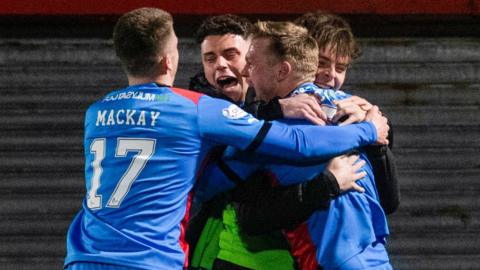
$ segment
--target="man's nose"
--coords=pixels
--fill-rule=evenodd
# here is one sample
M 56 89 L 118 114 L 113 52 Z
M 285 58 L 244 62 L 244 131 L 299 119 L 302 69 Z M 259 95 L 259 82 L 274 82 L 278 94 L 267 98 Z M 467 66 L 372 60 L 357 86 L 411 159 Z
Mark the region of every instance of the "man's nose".
M 221 57 L 218 57 L 215 63 L 215 68 L 218 69 L 225 69 L 227 66 L 227 61 L 224 57 L 220 56 Z
M 333 66 L 332 64 L 329 68 L 325 68 L 323 71 L 323 73 L 326 79 L 330 81 L 331 80 L 335 79 L 337 75 L 336 72 L 334 64 Z
M 328 87 L 335 88 L 335 87 L 337 83 L 336 76 L 336 72 L 331 70 L 331 69 L 326 68 L 322 68 L 318 70 L 315 80 L 315 83 L 324 87 Z

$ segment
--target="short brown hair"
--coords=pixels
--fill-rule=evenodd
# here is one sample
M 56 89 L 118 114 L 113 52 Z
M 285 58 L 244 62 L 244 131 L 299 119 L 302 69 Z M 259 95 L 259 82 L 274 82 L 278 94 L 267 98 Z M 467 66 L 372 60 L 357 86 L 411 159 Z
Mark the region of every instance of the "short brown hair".
M 318 49 L 317 44 L 313 38 L 308 33 L 307 29 L 289 22 L 260 21 L 255 24 L 255 28 L 253 32 L 253 39 L 262 38 L 267 38 L 270 42 L 268 50 L 281 61 L 288 61 L 292 66 L 296 76 L 300 79 L 305 80 L 313 80 L 317 71 L 318 61 Z
M 355 39 L 350 26 L 346 20 L 339 16 L 321 11 L 317 11 L 315 12 L 307 13 L 298 18 L 293 22 L 306 28 L 307 28 L 310 34 L 316 40 L 320 50 L 324 50 L 329 44 L 333 50 L 335 50 L 337 56 L 345 56 L 350 57 L 351 60 L 354 60 L 360 56 L 360 49 Z
M 154 71 L 155 66 L 158 62 L 158 56 L 162 54 L 165 46 L 166 42 L 173 32 L 173 20 L 170 14 L 160 9 L 152 8 L 140 8 L 129 12 L 120 17 L 114 28 L 113 36 L 114 46 L 116 54 L 120 59 L 123 67 L 127 73 L 133 76 L 150 76 Z
M 231 14 L 225 14 L 221 15 L 209 17 L 202 22 L 196 33 L 196 40 L 198 44 L 201 44 L 207 36 L 212 35 L 221 35 L 232 34 L 241 36 L 245 41 L 251 33 L 253 25 L 247 18 Z

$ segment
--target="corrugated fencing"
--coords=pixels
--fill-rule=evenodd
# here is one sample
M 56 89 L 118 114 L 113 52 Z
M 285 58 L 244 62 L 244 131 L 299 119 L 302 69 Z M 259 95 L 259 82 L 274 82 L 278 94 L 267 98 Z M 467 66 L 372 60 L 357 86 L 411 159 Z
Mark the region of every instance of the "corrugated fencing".
M 361 39 L 363 55 L 349 72 L 346 89 L 379 105 L 393 122 L 395 133 L 395 149 L 400 177 L 402 195 L 401 208 L 389 218 L 392 233 L 388 246 L 395 269 L 480 269 L 480 39 L 397 39 Z M 113 53 L 111 41 L 102 39 L 0 39 L 0 269 L 61 269 L 65 252 L 65 234 L 72 217 L 80 207 L 84 191 L 82 135 L 83 115 L 89 103 L 111 90 L 125 84 L 126 80 Z M 175 84 L 185 87 L 193 74 L 201 69 L 197 46 L 192 40 L 184 39 L 180 42 L 181 64 Z

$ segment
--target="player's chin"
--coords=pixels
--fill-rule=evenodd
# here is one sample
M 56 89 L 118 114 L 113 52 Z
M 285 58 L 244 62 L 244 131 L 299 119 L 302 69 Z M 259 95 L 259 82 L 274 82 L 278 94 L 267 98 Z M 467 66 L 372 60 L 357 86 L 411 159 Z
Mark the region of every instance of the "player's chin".
M 242 99 L 244 92 L 241 86 L 232 86 L 230 87 L 225 87 L 221 89 L 222 94 L 230 98 L 235 101 Z

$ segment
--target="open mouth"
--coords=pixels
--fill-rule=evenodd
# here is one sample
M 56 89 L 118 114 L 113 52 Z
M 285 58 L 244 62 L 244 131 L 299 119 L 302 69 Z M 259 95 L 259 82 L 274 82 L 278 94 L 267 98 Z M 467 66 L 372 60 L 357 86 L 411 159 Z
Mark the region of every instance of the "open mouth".
M 321 88 L 326 89 L 334 89 L 334 87 L 326 84 L 322 84 L 317 82 L 315 82 L 317 85 L 318 86 Z
M 218 85 L 222 88 L 226 88 L 237 85 L 238 83 L 238 79 L 234 77 L 226 76 L 225 76 L 218 78 L 216 81 Z

